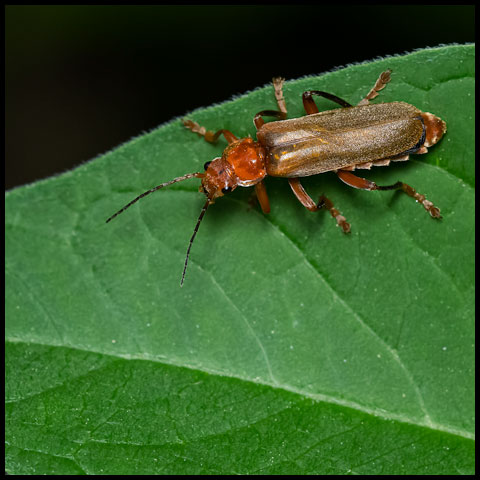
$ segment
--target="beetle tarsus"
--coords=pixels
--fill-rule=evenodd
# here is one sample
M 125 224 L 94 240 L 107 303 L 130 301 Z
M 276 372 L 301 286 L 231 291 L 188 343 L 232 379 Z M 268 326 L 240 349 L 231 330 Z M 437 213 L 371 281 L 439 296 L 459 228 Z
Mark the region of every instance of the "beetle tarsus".
M 369 104 L 369 101 L 375 98 L 379 95 L 379 91 L 383 89 L 390 80 L 391 70 L 389 69 L 381 73 L 374 86 L 365 97 L 365 98 L 361 100 L 358 104 L 358 106 L 367 105 Z
M 207 131 L 205 127 L 201 127 L 198 123 L 191 120 L 186 119 L 182 120 L 182 121 L 185 127 L 192 131 L 192 132 L 197 133 L 202 136 L 206 136 L 205 135 Z
M 421 203 L 426 210 L 431 216 L 433 218 L 438 218 L 438 219 L 442 218 L 440 213 L 440 209 L 434 206 L 434 205 L 431 201 L 427 200 L 425 195 L 419 193 L 412 187 L 400 181 L 393 185 L 394 189 L 400 189 L 406 193 L 409 196 L 415 199 L 419 203 Z M 386 189 L 385 188 L 378 188 L 380 189 Z
M 434 206 L 433 203 L 426 200 L 423 203 L 423 204 L 425 208 L 432 217 L 433 218 L 441 219 L 442 217 L 440 213 L 440 209 Z
M 351 230 L 350 225 L 346 220 L 346 218 L 335 208 L 333 204 L 326 196 L 322 195 L 319 199 L 317 206 L 318 209 L 323 208 L 328 209 L 332 217 L 336 220 L 338 226 L 341 227 L 344 233 L 350 233 Z
M 279 110 L 284 113 L 286 118 L 287 110 L 286 105 L 283 93 L 283 86 L 285 79 L 281 77 L 276 77 L 272 79 L 272 84 L 273 82 L 275 96 Z
M 193 132 L 198 134 L 204 137 L 205 141 L 209 143 L 216 143 L 219 137 L 223 134 L 228 143 L 232 143 L 237 140 L 236 136 L 228 130 L 224 129 L 221 129 L 215 132 L 211 131 L 207 131 L 205 127 L 200 126 L 197 122 L 191 120 L 185 119 L 181 122 L 183 122 L 184 126 Z
M 349 223 L 347 222 L 346 221 L 345 217 L 341 215 L 338 215 L 334 218 L 336 218 L 337 224 L 339 226 L 342 228 L 344 233 L 347 234 L 351 232 L 351 228 Z
M 441 214 L 440 213 L 440 209 L 434 206 L 434 205 L 431 201 L 427 200 L 425 196 L 417 193 L 415 193 L 414 197 L 417 201 L 417 202 L 421 203 L 426 210 L 431 216 L 433 218 L 438 218 L 438 219 L 442 218 Z

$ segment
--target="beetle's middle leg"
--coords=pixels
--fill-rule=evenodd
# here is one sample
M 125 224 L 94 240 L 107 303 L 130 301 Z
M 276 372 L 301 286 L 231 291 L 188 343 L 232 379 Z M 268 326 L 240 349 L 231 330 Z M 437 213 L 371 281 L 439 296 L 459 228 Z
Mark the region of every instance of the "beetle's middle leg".
M 346 220 L 334 206 L 332 202 L 328 198 L 323 195 L 320 198 L 318 203 L 315 203 L 305 190 L 302 185 L 299 178 L 289 178 L 288 180 L 293 192 L 302 205 L 309 210 L 313 212 L 317 211 L 323 208 L 329 210 L 332 217 L 336 219 L 338 225 L 343 229 L 344 233 L 350 233 L 350 224 L 346 222 Z
M 283 94 L 283 86 L 285 79 L 281 77 L 276 77 L 272 79 L 272 84 L 273 82 L 275 96 L 279 110 L 285 114 L 285 118 L 286 118 L 287 110 L 285 100 Z
M 417 193 L 415 189 L 408 185 L 400 181 L 399 181 L 394 184 L 386 186 L 380 186 L 373 182 L 361 177 L 359 177 L 348 171 L 340 170 L 336 173 L 342 181 L 348 185 L 358 189 L 369 190 L 401 190 L 418 202 L 422 204 L 429 214 L 434 218 L 441 218 L 440 211 L 433 203 L 426 199 L 425 195 Z
M 312 95 L 321 96 L 337 103 L 343 107 L 352 107 L 352 105 L 339 97 L 324 91 L 310 90 L 312 91 L 305 91 L 302 95 L 303 104 L 306 112 L 309 115 L 314 114 L 319 112 L 319 110 L 312 96 Z
M 275 96 L 279 110 L 278 111 L 272 110 L 264 110 L 256 114 L 254 118 L 254 123 L 257 130 L 265 123 L 263 116 L 272 116 L 277 118 L 280 120 L 285 120 L 287 117 L 287 110 L 285 100 L 283 94 L 283 84 L 285 79 L 280 77 L 276 77 L 272 79 Z

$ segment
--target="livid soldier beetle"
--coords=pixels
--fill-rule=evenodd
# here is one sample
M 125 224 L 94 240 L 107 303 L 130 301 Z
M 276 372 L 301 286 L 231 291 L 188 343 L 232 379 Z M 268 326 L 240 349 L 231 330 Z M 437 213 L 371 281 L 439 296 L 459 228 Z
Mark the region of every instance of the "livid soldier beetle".
M 411 153 L 422 154 L 427 153 L 427 148 L 437 143 L 446 131 L 446 123 L 429 112 L 422 112 L 412 105 L 402 102 L 369 104 L 390 80 L 391 70 L 382 73 L 369 93 L 355 107 L 337 96 L 321 91 L 314 90 L 304 92 L 302 97 L 307 116 L 287 120 L 287 111 L 283 93 L 283 78 L 274 78 L 273 83 L 278 110 L 263 110 L 255 115 L 254 122 L 257 132 L 257 142 L 250 137 L 239 139 L 229 130 L 208 131 L 192 120 L 184 120 L 184 126 L 203 137 L 207 142 L 215 143 L 222 134 L 228 142 L 222 156 L 205 163 L 203 172 L 187 174 L 157 186 L 141 194 L 109 218 L 108 222 L 143 197 L 163 187 L 194 177 L 201 179 L 200 191 L 206 195 L 206 201 L 201 211 L 188 247 L 181 281 L 183 285 L 191 247 L 207 208 L 218 198 L 240 186 L 245 187 L 254 186 L 256 195 L 264 213 L 269 213 L 270 207 L 264 182 L 265 176 L 286 177 L 297 199 L 311 212 L 327 208 L 345 234 L 350 232 L 350 225 L 328 198 L 322 195 L 316 203 L 303 188 L 299 178 L 334 171 L 343 182 L 355 188 L 366 190 L 401 190 L 421 204 L 433 218 L 441 218 L 440 210 L 410 186 L 400 181 L 392 185 L 382 186 L 352 173 L 354 169 L 370 169 L 372 165 L 387 166 L 392 161 L 407 161 Z M 339 104 L 342 108 L 319 113 L 313 95 L 324 97 Z M 279 120 L 265 124 L 263 117 L 274 117 Z

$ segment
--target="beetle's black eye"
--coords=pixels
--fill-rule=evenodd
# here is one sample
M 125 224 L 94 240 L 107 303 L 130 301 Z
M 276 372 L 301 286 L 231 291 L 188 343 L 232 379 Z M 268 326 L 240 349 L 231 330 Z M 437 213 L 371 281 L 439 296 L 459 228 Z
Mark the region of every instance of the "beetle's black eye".
M 225 194 L 231 192 L 232 190 L 232 188 L 230 187 L 224 187 L 223 189 L 222 187 L 222 192 Z
M 204 166 L 204 170 L 207 170 L 209 165 L 210 165 L 211 161 L 209 161 L 205 163 Z

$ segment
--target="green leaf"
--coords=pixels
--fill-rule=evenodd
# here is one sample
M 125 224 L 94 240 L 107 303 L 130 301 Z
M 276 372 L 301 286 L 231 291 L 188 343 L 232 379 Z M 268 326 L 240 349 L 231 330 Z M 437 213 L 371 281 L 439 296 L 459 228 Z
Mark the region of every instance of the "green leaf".
M 314 198 L 324 192 L 352 224 L 352 234 L 344 236 L 326 212 L 310 213 L 297 202 L 284 178 L 270 178 L 266 181 L 273 212 L 267 216 L 249 205 L 250 189 L 238 189 L 209 208 L 193 246 L 184 287 L 179 286 L 187 246 L 204 199 L 193 179 L 147 196 L 107 225 L 104 220 L 133 198 L 153 186 L 189 172 L 201 171 L 204 163 L 221 154 L 225 141 L 212 146 L 185 130 L 178 119 L 66 174 L 6 193 L 6 469 L 13 474 L 474 474 L 474 45 L 442 47 L 384 59 L 285 83 L 285 95 L 290 118 L 302 115 L 301 92 L 320 88 L 356 104 L 369 90 L 382 70 L 393 69 L 392 81 L 376 101 L 405 101 L 441 117 L 448 125 L 447 135 L 425 155 L 415 156 L 409 161 L 364 173 L 381 185 L 404 180 L 441 208 L 443 220 L 433 221 L 420 205 L 401 193 L 352 190 L 330 173 L 307 178 L 303 183 Z M 227 128 L 239 136 L 255 134 L 251 119 L 259 110 L 276 108 L 270 84 L 234 100 L 191 113 L 189 117 L 210 129 Z M 335 107 L 322 98 L 318 102 L 321 110 Z

